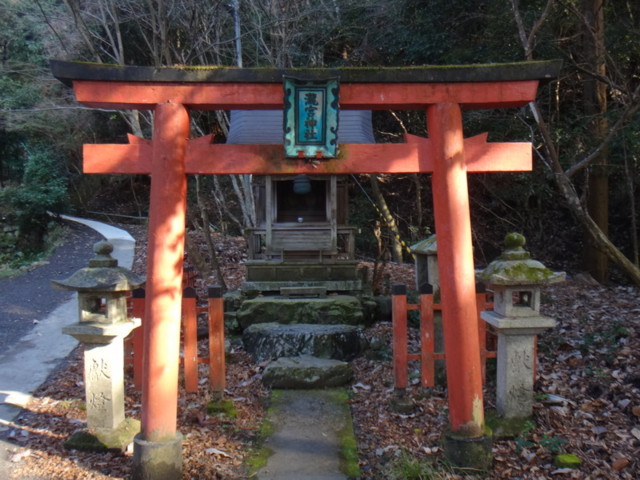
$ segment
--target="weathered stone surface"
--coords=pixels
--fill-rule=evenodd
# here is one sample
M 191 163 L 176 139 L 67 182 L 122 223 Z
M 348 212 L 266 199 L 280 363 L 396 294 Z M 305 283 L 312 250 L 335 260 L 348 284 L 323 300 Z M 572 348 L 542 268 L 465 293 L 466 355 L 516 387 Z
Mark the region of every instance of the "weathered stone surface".
M 295 357 L 286 357 L 280 358 L 267 366 L 263 373 L 263 382 L 266 386 L 278 389 L 310 389 L 339 387 L 348 383 L 353 379 L 353 372 L 349 364 L 340 360 L 324 359 L 306 355 Z
M 304 298 L 260 297 L 244 301 L 237 313 L 236 317 L 241 327 L 246 328 L 254 324 L 265 322 L 275 322 L 283 324 L 336 324 L 359 325 L 364 323 L 365 317 L 361 303 L 358 297 L 343 295 L 324 298 Z
M 286 325 L 272 322 L 251 325 L 243 332 L 243 341 L 246 349 L 253 357 L 255 361 L 260 362 L 277 359 L 281 357 L 292 357 L 305 354 L 323 358 L 330 358 L 340 360 L 350 360 L 363 351 L 366 343 L 361 330 L 357 327 L 349 325 L 328 325 L 308 324 Z
M 65 448 L 86 451 L 102 452 L 110 450 L 124 452 L 133 441 L 135 435 L 139 434 L 140 428 L 140 421 L 135 419 L 127 418 L 116 428 L 109 428 L 87 429 L 78 431 L 71 435 L 64 444 Z

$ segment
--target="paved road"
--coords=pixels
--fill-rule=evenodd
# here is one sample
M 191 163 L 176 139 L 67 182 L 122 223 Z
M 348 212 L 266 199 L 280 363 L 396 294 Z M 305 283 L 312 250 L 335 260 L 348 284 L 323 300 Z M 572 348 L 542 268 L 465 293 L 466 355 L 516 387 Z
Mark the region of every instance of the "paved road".
M 94 230 L 75 222 L 67 222 L 69 226 L 69 232 L 63 244 L 57 248 L 47 260 L 47 263 L 15 278 L 0 278 L 0 352 L 5 351 L 13 345 L 21 338 L 34 328 L 34 321 L 43 319 L 60 305 L 73 297 L 73 292 L 58 290 L 54 290 L 51 286 L 51 280 L 57 280 L 66 278 L 79 269 L 86 266 L 89 259 L 93 257 L 93 244 L 102 239 L 101 235 Z
M 71 232 L 67 241 L 54 252 L 48 263 L 13 279 L 1 279 L 0 284 L 0 478 L 8 478 L 12 466 L 8 461 L 13 445 L 2 438 L 4 433 L 14 427 L 13 420 L 30 398 L 30 394 L 42 384 L 57 366 L 61 364 L 77 343 L 72 337 L 62 334 L 62 327 L 78 321 L 77 296 L 72 292 L 53 290 L 50 282 L 54 279 L 64 279 L 79 269 L 87 266 L 88 260 L 93 257 L 93 246 L 96 241 L 106 238 L 114 245 L 113 256 L 118 259 L 120 265 L 131 269 L 135 244 L 133 238 L 125 231 L 98 222 L 66 217 L 75 220 L 69 222 Z

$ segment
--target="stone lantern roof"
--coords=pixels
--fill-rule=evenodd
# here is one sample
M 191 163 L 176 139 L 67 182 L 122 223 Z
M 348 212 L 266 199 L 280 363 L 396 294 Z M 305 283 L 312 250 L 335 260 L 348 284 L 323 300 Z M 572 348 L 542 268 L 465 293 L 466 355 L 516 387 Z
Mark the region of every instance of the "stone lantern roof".
M 526 242 L 525 237 L 519 233 L 508 233 L 504 240 L 505 249 L 501 255 L 487 266 L 478 276 L 478 280 L 488 285 L 541 285 L 557 283 L 564 281 L 566 276 L 565 272 L 554 272 L 546 267 L 539 261 L 531 259 L 530 253 L 523 248 Z
M 52 283 L 54 287 L 65 290 L 69 290 L 81 292 L 122 292 L 131 290 L 139 287 L 145 283 L 145 278 L 138 275 L 123 267 L 118 267 L 118 261 L 111 256 L 113 249 L 112 243 L 104 241 L 100 241 L 95 244 L 93 249 L 96 256 L 89 261 L 88 267 L 80 269 L 64 280 L 53 280 Z

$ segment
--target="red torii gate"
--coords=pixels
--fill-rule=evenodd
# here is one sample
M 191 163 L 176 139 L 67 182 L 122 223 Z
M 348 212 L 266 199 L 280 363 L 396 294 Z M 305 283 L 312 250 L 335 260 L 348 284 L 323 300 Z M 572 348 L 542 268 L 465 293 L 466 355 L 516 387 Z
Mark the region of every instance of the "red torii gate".
M 464 139 L 461 110 L 518 107 L 534 100 L 540 80 L 556 77 L 560 66 L 558 61 L 474 66 L 393 68 L 299 69 L 293 71 L 212 67 L 180 68 L 125 67 L 51 61 L 53 75 L 74 88 L 78 102 L 95 108 L 155 110 L 152 141 L 131 136 L 129 145 L 84 145 L 84 173 L 151 174 L 147 287 L 147 307 L 144 328 L 145 355 L 143 372 L 142 431 L 135 445 L 134 478 L 179 478 L 181 467 L 180 441 L 176 433 L 180 313 L 186 201 L 186 174 L 273 174 L 431 173 L 439 260 L 451 433 L 469 439 L 483 439 L 484 418 L 470 219 L 466 173 L 474 172 L 530 171 L 533 151 L 530 143 L 486 143 L 486 135 Z M 340 78 L 340 109 L 426 109 L 429 140 L 409 135 L 405 144 L 340 144 L 340 156 L 311 165 L 305 160 L 284 159 L 283 146 L 211 144 L 211 136 L 189 140 L 189 109 L 283 109 L 283 74 L 306 79 Z

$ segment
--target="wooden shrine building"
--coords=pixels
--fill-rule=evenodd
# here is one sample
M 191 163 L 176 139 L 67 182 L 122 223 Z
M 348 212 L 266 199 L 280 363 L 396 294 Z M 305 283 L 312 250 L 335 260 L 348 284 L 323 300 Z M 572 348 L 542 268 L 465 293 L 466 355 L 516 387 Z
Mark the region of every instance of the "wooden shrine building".
M 253 178 L 256 213 L 256 227 L 245 230 L 248 243 L 247 277 L 243 288 L 250 290 L 275 291 L 293 283 L 303 283 L 307 286 L 323 285 L 329 291 L 357 291 L 361 289 L 361 281 L 357 278 L 354 252 L 356 228 L 348 226 L 348 175 L 266 175 Z M 283 110 L 237 110 L 231 112 L 227 144 L 283 145 Z M 367 110 L 346 110 L 340 113 L 338 137 L 343 144 L 373 144 L 372 113 Z

